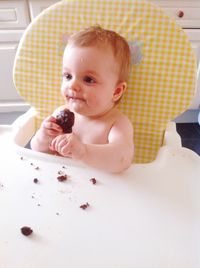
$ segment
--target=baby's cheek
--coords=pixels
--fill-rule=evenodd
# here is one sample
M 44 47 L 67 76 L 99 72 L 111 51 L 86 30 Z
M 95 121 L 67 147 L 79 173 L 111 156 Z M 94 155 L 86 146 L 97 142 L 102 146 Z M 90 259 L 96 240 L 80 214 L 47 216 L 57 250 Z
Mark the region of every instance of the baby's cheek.
M 88 99 L 88 103 L 90 107 L 91 106 L 96 108 L 100 105 L 101 101 L 101 98 L 95 95 L 90 95 Z
M 61 89 L 61 93 L 64 97 L 65 96 L 67 92 L 67 88 L 64 82 L 62 82 L 61 88 L 60 91 Z

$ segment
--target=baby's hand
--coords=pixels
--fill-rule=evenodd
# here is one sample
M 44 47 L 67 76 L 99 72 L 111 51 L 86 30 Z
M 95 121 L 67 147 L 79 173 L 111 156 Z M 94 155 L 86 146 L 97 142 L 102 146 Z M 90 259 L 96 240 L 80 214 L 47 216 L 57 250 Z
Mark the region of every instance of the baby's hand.
M 75 134 L 71 133 L 69 134 L 63 134 L 58 136 L 54 138 L 52 142 L 51 141 L 50 149 L 57 152 L 58 153 L 62 156 L 66 157 L 70 157 L 76 159 L 82 159 L 86 151 L 86 147 L 78 138 Z
M 56 118 L 52 116 L 47 117 L 42 123 L 41 126 L 41 131 L 45 137 L 46 136 L 53 138 L 59 135 L 64 132 L 63 131 L 62 128 L 57 124 L 56 123 Z
M 56 118 L 52 117 L 54 116 L 49 116 L 42 122 L 41 126 L 38 130 L 33 138 L 32 137 L 31 144 L 31 148 L 34 150 L 43 152 L 52 153 L 51 148 L 50 150 L 49 146 L 54 138 L 59 135 L 63 133 L 63 132 L 62 128 L 58 125 L 56 123 Z

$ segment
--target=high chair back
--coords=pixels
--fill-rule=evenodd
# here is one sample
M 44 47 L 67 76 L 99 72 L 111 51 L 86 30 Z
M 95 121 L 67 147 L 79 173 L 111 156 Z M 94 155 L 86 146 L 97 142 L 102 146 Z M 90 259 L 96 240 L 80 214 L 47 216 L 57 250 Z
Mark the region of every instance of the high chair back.
M 55 108 L 63 103 L 60 93 L 62 60 L 63 51 L 69 35 L 88 26 L 99 24 L 104 28 L 116 31 L 127 39 L 132 51 L 132 67 L 128 87 L 119 105 L 120 109 L 129 117 L 133 124 L 134 130 L 135 156 L 134 162 L 143 163 L 153 161 L 163 141 L 163 136 L 167 123 L 188 108 L 194 95 L 196 79 L 196 64 L 194 54 L 185 32 L 158 7 L 147 2 L 136 0 L 64 0 L 43 11 L 29 26 L 22 38 L 17 52 L 14 67 L 14 80 L 16 88 L 24 99 L 38 110 L 37 127 L 43 118 L 52 113 Z

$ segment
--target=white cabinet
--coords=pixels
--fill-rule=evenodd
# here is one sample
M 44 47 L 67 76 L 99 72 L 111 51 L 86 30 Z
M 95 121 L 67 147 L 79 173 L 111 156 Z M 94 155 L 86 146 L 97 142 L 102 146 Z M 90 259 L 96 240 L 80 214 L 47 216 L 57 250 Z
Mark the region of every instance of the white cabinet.
M 192 46 L 195 52 L 197 59 L 197 83 L 196 94 L 194 99 L 191 105 L 190 109 L 196 109 L 200 108 L 200 28 L 199 29 L 186 29 L 186 32 L 189 37 L 190 40 L 192 44 Z M 199 23 L 199 28 L 200 26 L 200 24 Z
M 20 1 L 0 1 L 0 63 L 1 61 L 0 68 L 0 111 L 5 109 L 7 110 L 11 105 L 10 103 L 14 102 L 18 104 L 21 99 L 15 89 L 13 84 L 12 73 L 13 64 L 16 51 L 19 41 L 22 35 L 24 30 L 29 23 L 29 13 L 27 7 L 27 2 L 22 0 Z
M 0 0 L 0 63 L 1 61 L 0 68 L 0 112 L 23 111 L 27 110 L 28 106 L 22 99 L 16 91 L 13 82 L 13 77 L 12 73 L 14 60 L 18 44 L 21 37 L 24 31 L 33 18 L 41 12 L 45 8 L 59 1 L 57 0 L 48 0 L 44 1 L 38 0 L 14 0 L 4 1 Z
M 200 1 L 198 0 L 194 0 L 190 1 L 186 0 L 149 0 L 149 2 L 151 2 L 159 6 L 164 9 L 165 13 L 174 19 L 175 19 L 178 24 L 184 29 L 187 34 L 188 35 L 197 58 L 197 69 L 198 73 L 196 89 L 196 94 L 194 99 L 190 107 L 191 110 L 198 109 L 200 108 Z
M 18 43 L 22 35 L 23 31 L 16 31 L 13 30 L 9 31 L 0 31 L 0 58 L 1 62 L 0 67 L 0 97 L 1 101 L 5 102 L 8 101 L 17 101 L 21 99 L 14 88 L 12 77 L 12 73 L 13 63 Z
M 192 1 L 184 0 L 147 0 L 150 2 L 154 3 L 159 6 L 163 8 L 164 8 L 166 14 L 175 19 L 178 24 L 183 28 L 200 28 L 200 1 L 198 0 L 190 0 Z
M 59 1 L 57 0 L 47 0 L 49 1 L 43 0 L 29 0 L 28 3 L 29 1 L 30 15 L 32 20 L 34 18 L 45 9 L 49 7 L 49 6 L 54 4 Z
M 25 0 L 11 1 L 13 0 L 9 1 L 0 1 L 0 29 L 4 29 L 2 30 L 9 29 L 25 29 L 29 22 L 29 13 L 27 7 L 27 3 Z

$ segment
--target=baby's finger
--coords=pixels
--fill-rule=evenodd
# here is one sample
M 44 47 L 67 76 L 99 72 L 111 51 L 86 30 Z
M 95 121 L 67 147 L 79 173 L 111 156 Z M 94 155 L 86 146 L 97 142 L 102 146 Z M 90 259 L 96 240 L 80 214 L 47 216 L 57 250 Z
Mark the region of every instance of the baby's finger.
M 50 130 L 53 130 L 60 133 L 62 132 L 62 128 L 58 125 L 55 123 L 46 121 L 46 122 L 43 123 L 43 127 Z
M 60 140 L 61 142 L 62 138 L 61 136 L 58 136 L 56 137 L 51 141 L 50 148 L 56 151 L 58 151 Z
M 52 122 L 56 123 L 56 118 L 51 115 L 47 117 L 44 121 Z
M 45 131 L 46 135 L 54 137 L 57 135 L 59 135 L 59 132 L 53 129 L 46 129 L 46 133 Z
M 63 145 L 60 151 L 60 154 L 64 156 L 72 157 L 72 153 L 70 149 L 72 147 L 68 145 L 70 144 L 65 144 L 67 145 Z
M 66 147 L 68 143 L 67 139 L 63 139 L 59 140 L 56 144 L 55 147 L 58 152 L 61 152 L 63 147 Z
M 51 142 L 49 146 L 50 149 L 56 151 L 56 148 L 55 147 L 57 138 L 58 137 L 54 138 Z

